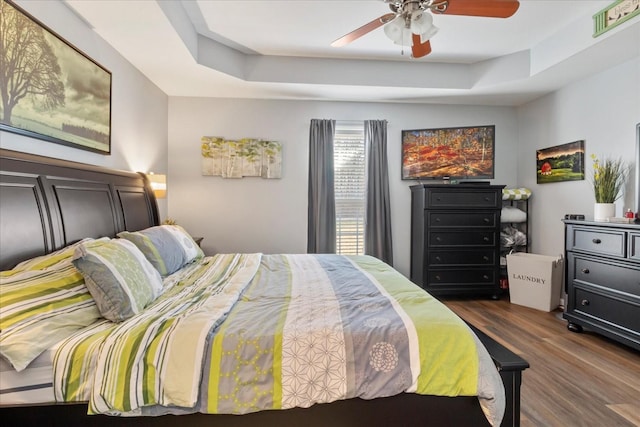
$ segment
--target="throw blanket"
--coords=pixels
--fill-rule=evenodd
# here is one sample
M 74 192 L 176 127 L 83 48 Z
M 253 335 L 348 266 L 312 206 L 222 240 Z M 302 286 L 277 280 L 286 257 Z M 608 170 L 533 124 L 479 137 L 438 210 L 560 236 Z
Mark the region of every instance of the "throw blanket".
M 491 423 L 499 426 L 504 408 L 504 394 L 499 376 L 488 355 L 465 324 L 442 304 L 385 264 L 370 257 L 347 257 L 335 255 L 298 255 L 220 254 L 189 267 L 177 279 L 169 280 L 168 291 L 143 313 L 119 325 L 103 322 L 70 338 L 60 346 L 55 359 L 55 390 L 58 401 L 90 401 L 90 412 L 126 415 L 152 415 L 193 412 L 241 414 L 260 410 L 302 407 L 354 397 L 369 399 L 409 392 L 447 396 L 476 395 L 481 397 Z

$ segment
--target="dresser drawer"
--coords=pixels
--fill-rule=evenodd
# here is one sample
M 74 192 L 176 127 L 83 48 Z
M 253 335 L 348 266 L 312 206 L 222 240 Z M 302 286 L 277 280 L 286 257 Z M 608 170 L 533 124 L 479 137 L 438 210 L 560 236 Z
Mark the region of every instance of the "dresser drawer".
M 457 265 L 470 266 L 478 265 L 476 266 L 493 266 L 496 261 L 496 255 L 494 250 L 487 249 L 485 250 L 445 250 L 429 251 L 428 256 L 428 264 L 435 266 L 453 266 Z
M 628 254 L 629 259 L 640 263 L 640 233 L 629 233 L 628 238 L 629 243 Z
M 631 332 L 637 336 L 640 336 L 640 301 L 622 299 L 600 294 L 596 289 L 577 287 L 572 287 L 574 295 L 568 296 L 576 302 L 572 308 L 573 314 L 584 316 L 600 322 L 606 323 L 613 327 L 624 329 L 626 333 Z
M 425 208 L 460 208 L 467 209 L 490 208 L 497 208 L 501 207 L 502 198 L 502 192 L 490 189 L 484 190 L 474 190 L 458 189 L 454 186 L 447 189 L 427 189 L 425 196 Z
M 603 229 L 597 230 L 576 227 L 572 229 L 572 235 L 569 241 L 570 245 L 566 250 L 579 250 L 596 254 L 611 255 L 621 257 L 626 257 L 626 232 L 618 230 L 607 230 Z
M 455 284 L 459 285 L 470 284 L 479 284 L 494 285 L 496 282 L 496 273 L 494 269 L 442 270 L 437 270 L 430 269 L 427 274 L 427 284 L 432 285 Z
M 492 211 L 481 212 L 473 211 L 469 212 L 453 211 L 428 211 L 426 214 L 428 222 L 428 227 L 496 227 L 499 221 L 497 211 Z
M 569 253 L 570 260 L 568 264 L 572 270 L 568 274 L 576 280 L 613 289 L 617 291 L 640 297 L 640 266 L 636 267 L 629 265 L 620 265 L 606 262 L 600 259 L 593 259 L 585 258 Z
M 485 246 L 494 247 L 497 243 L 497 232 L 493 231 L 462 231 L 431 231 L 428 235 L 428 239 L 429 247 L 434 248 L 441 247 L 464 246 Z

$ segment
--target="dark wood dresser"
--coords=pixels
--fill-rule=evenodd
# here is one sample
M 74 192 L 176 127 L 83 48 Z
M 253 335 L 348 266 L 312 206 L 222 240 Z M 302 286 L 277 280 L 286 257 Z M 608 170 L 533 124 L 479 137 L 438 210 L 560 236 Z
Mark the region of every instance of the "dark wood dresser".
M 567 306 L 563 317 L 568 320 L 568 329 L 579 333 L 583 326 L 615 340 L 640 350 L 640 225 L 597 222 L 578 220 L 565 220 L 566 280 Z
M 500 218 L 502 203 L 502 190 L 505 186 L 482 184 L 425 184 L 411 186 L 412 196 L 411 237 L 411 280 L 433 295 L 488 295 L 497 299 L 500 293 L 499 281 L 500 271 L 499 257 L 500 251 Z

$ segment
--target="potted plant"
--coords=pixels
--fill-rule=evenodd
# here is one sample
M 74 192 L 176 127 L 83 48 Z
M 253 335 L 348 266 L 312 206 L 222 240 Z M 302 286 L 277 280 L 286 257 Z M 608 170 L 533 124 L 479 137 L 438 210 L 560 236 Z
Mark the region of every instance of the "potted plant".
M 591 156 L 593 163 L 592 181 L 596 203 L 594 209 L 594 220 L 604 220 L 615 216 L 615 203 L 621 196 L 621 192 L 626 180 L 628 169 L 624 162 L 620 159 L 613 159 L 607 158 L 600 161 L 594 153 Z

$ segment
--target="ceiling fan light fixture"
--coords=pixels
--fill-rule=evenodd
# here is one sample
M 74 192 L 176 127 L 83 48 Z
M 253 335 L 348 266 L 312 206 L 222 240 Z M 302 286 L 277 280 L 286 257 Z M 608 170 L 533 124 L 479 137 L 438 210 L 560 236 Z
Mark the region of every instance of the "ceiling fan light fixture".
M 433 18 L 431 14 L 420 9 L 416 9 L 409 15 L 399 15 L 388 23 L 384 25 L 384 29 L 385 35 L 397 45 L 412 46 L 413 34 L 420 36 L 421 43 L 425 42 L 435 35 L 438 31 L 437 27 L 433 25 Z
M 412 34 L 420 35 L 422 44 L 427 41 L 437 33 L 439 29 L 433 24 L 433 18 L 431 14 L 419 9 L 413 12 L 411 16 L 411 22 L 410 26 Z
M 439 30 L 440 29 L 432 25 L 429 30 L 424 32 L 425 33 L 420 34 L 421 40 L 422 43 L 426 42 L 426 41 L 431 39 L 434 35 L 436 35 Z
M 404 18 L 401 16 L 399 16 L 394 19 L 388 23 L 383 28 L 386 36 L 396 44 L 400 45 L 411 46 L 412 33 L 410 29 L 406 27 Z
M 334 41 L 331 45 L 336 47 L 343 46 L 382 26 L 386 36 L 396 44 L 406 46 L 411 46 L 412 57 L 420 58 L 431 53 L 431 45 L 430 40 L 439 30 L 433 23 L 433 14 L 472 16 L 494 18 L 507 18 L 513 15 L 519 8 L 520 4 L 519 0 L 383 0 L 390 5 L 391 12 L 381 16 Z

